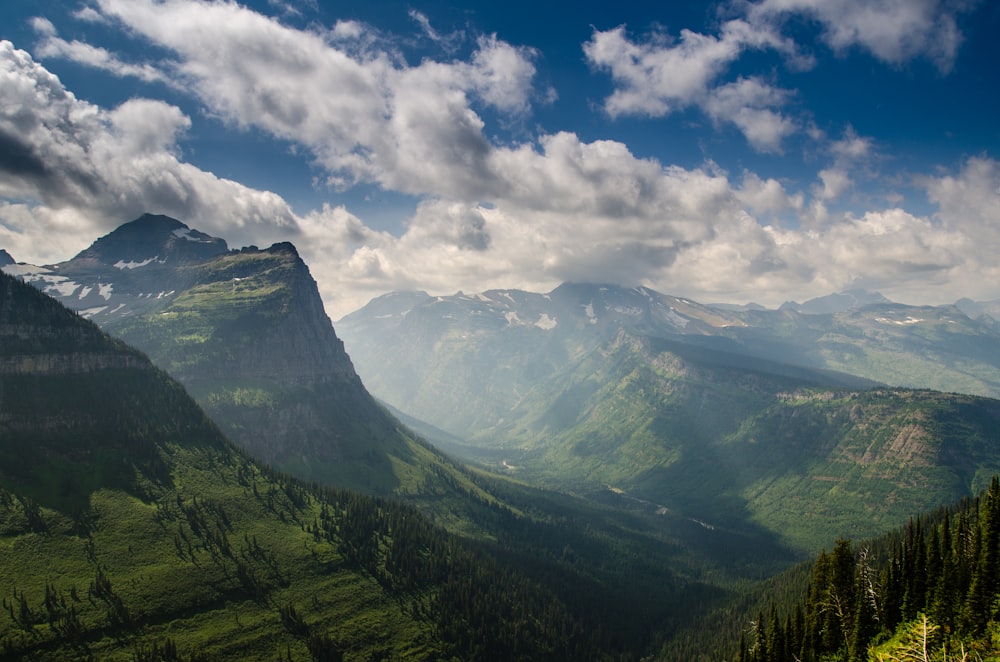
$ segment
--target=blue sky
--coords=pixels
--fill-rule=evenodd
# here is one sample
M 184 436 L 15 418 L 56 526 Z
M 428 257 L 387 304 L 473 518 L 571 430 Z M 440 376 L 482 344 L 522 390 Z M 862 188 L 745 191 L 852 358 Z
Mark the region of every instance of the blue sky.
M 0 242 L 16 259 L 40 264 L 66 260 L 99 236 L 144 212 L 165 213 L 238 246 L 290 239 L 304 256 L 335 319 L 387 290 L 423 289 L 436 294 L 510 287 L 545 291 L 566 280 L 642 285 L 707 302 L 756 302 L 772 305 L 862 286 L 912 304 L 1000 298 L 1000 87 L 999 4 L 958 0 L 767 0 L 706 3 L 509 2 L 505 3 L 259 1 L 243 4 L 197 0 L 5 0 L 0 11 Z

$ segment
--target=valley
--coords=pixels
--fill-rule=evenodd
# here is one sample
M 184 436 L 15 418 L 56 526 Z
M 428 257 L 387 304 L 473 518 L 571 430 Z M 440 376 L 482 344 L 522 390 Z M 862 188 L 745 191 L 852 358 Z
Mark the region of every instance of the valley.
M 789 596 L 803 585 L 801 564 L 838 539 L 867 540 L 894 530 L 915 516 L 970 499 L 989 487 L 1000 465 L 1000 327 L 984 306 L 913 307 L 858 293 L 774 310 L 706 305 L 646 289 L 568 283 L 544 295 L 510 290 L 441 297 L 418 293 L 385 294 L 333 325 L 325 313 L 315 281 L 292 243 L 236 249 L 175 219 L 147 214 L 105 235 L 69 261 L 47 266 L 4 264 L 0 359 L 0 576 L 8 577 L 0 652 L 37 658 L 174 659 L 713 659 L 736 649 L 741 623 L 777 582 Z

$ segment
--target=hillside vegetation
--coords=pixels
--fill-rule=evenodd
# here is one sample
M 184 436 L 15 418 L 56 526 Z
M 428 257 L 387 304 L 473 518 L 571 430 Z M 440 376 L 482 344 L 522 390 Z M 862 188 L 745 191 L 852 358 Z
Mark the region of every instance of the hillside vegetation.
M 994 477 L 988 490 L 980 496 L 912 519 L 907 526 L 873 541 L 856 545 L 845 539 L 838 540 L 830 552 L 822 551 L 813 564 L 808 589 L 792 610 L 782 613 L 773 605 L 768 614 L 758 613 L 742 636 L 735 658 L 746 662 L 769 662 L 831 660 L 885 662 L 897 660 L 939 661 L 1000 659 L 1000 482 Z
M 903 523 L 910 514 L 945 504 L 984 488 L 993 472 L 1000 471 L 1000 403 L 988 399 L 900 389 L 831 388 L 823 383 L 824 377 L 804 370 L 694 349 L 665 340 L 622 335 L 549 382 L 551 390 L 539 389 L 510 416 L 513 422 L 493 432 L 509 442 L 508 463 L 521 477 L 579 491 L 615 488 L 719 528 L 759 527 L 776 534 L 796 548 L 817 551 L 831 535 L 867 537 Z
M 653 651 L 674 632 L 728 601 L 744 576 L 770 574 L 794 559 L 781 545 L 726 532 L 710 532 L 684 518 L 655 513 L 639 502 L 592 503 L 466 470 L 468 511 L 454 513 L 445 499 L 441 510 L 476 527 L 478 544 L 445 533 L 412 507 L 339 489 L 308 484 L 263 467 L 228 442 L 179 385 L 144 357 L 28 286 L 3 275 L 0 279 L 0 593 L 0 655 L 34 659 L 484 659 L 634 659 Z
M 533 579 L 515 563 L 486 553 L 441 532 L 410 507 L 330 488 L 312 487 L 263 469 L 227 442 L 179 386 L 145 359 L 31 288 L 0 275 L 0 437 L 0 593 L 5 613 L 0 614 L 0 652 L 12 658 L 199 659 L 350 659 L 392 657 L 415 659 L 536 659 L 541 656 L 592 660 L 643 644 L 635 639 L 623 641 L 589 623 L 588 605 L 571 604 L 554 590 L 570 584 Z

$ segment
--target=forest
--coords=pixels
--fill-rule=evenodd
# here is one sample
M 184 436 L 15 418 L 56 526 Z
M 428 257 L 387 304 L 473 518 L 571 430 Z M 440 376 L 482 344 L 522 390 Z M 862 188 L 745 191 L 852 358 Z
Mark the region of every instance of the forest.
M 901 661 L 905 660 L 942 662 L 997 659 L 1000 630 L 1000 484 L 995 476 L 988 490 L 976 498 L 911 519 L 904 528 L 870 542 L 857 545 L 846 539 L 837 540 L 831 551 L 822 551 L 814 561 L 806 593 L 791 609 L 780 610 L 776 604 L 751 619 L 741 638 L 736 658 L 742 662 Z

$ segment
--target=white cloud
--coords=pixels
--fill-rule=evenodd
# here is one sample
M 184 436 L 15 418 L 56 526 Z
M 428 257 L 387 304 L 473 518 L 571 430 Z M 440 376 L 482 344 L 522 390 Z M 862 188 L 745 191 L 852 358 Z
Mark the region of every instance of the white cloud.
M 119 77 L 133 77 L 148 82 L 158 82 L 173 86 L 173 80 L 156 67 L 147 63 L 133 64 L 122 61 L 105 49 L 75 40 L 70 42 L 58 37 L 55 28 L 51 22 L 43 18 L 34 18 L 31 24 L 41 37 L 35 53 L 41 57 L 58 57 L 72 60 L 89 66 L 107 71 Z
M 137 99 L 108 110 L 77 99 L 28 54 L 0 41 L 0 245 L 19 259 L 48 262 L 66 259 L 112 227 L 147 211 L 166 213 L 235 244 L 295 241 L 319 283 L 331 316 L 337 318 L 387 290 L 419 288 L 437 292 L 509 287 L 543 290 L 569 279 L 648 285 L 701 300 L 757 300 L 765 304 L 823 294 L 860 284 L 891 292 L 928 282 L 923 295 L 957 299 L 973 273 L 996 283 L 992 258 L 999 248 L 998 165 L 987 158 L 971 159 L 958 173 L 927 178 L 922 182 L 940 214 L 930 219 L 893 208 L 848 214 L 828 210 L 825 203 L 850 189 L 852 173 L 873 157 L 873 141 L 850 130 L 829 145 L 833 163 L 822 171 L 812 200 L 780 181 L 743 171 L 736 183 L 717 167 L 684 168 L 637 156 L 626 145 L 612 140 L 585 141 L 571 132 L 546 133 L 520 145 L 500 146 L 489 140 L 482 107 L 514 115 L 530 112 L 535 52 L 484 36 L 467 61 L 406 63 L 391 52 L 377 48 L 363 24 L 339 23 L 329 32 L 296 31 L 239 6 L 179 0 L 100 0 L 101 16 L 171 51 L 174 60 L 154 63 L 234 127 L 254 127 L 309 149 L 317 162 L 346 184 L 360 179 L 422 197 L 402 237 L 376 231 L 341 205 L 296 215 L 281 197 L 224 180 L 184 162 L 181 146 L 191 121 L 177 108 L 160 101 Z M 664 80 L 660 93 L 635 104 L 697 104 L 718 122 L 733 123 L 760 149 L 777 149 L 795 124 L 780 113 L 790 94 L 753 77 L 720 84 L 718 74 L 744 49 L 764 44 L 787 50 L 786 43 L 733 22 L 718 37 L 684 36 L 678 44 L 631 44 L 621 32 L 611 50 L 624 47 L 638 71 L 656 72 L 656 57 L 674 58 L 685 75 Z M 39 23 L 40 34 L 55 38 L 54 31 Z
M 98 234 L 148 211 L 166 213 L 237 240 L 258 234 L 274 236 L 295 231 L 295 221 L 287 204 L 273 193 L 257 191 L 207 173 L 179 160 L 177 141 L 191 122 L 180 110 L 161 101 L 134 99 L 108 111 L 73 97 L 56 78 L 23 51 L 15 49 L 10 42 L 0 41 L 0 85 L 5 91 L 0 100 L 0 196 L 5 199 L 2 237 L 20 259 L 51 260 L 71 257 L 64 253 L 56 255 L 51 247 L 67 245 L 69 237 L 89 236 L 92 241 Z M 62 227 L 67 240 L 49 233 Z
M 818 174 L 822 184 L 817 190 L 817 196 L 824 200 L 830 200 L 838 198 L 852 186 L 851 180 L 848 174 L 845 170 L 836 168 L 822 169 Z
M 790 15 L 805 15 L 819 22 L 822 27 L 824 41 L 837 52 L 856 47 L 863 48 L 884 62 L 899 65 L 916 58 L 925 57 L 934 62 L 941 71 L 950 71 L 962 39 L 955 20 L 961 9 L 972 5 L 939 0 L 764 0 L 750 8 L 751 22 L 770 25 Z
M 746 49 L 773 48 L 795 58 L 795 47 L 791 42 L 778 36 L 766 26 L 754 27 L 742 20 L 733 20 L 724 24 L 718 36 L 700 34 L 684 29 L 676 43 L 657 33 L 641 44 L 628 39 L 623 26 L 607 31 L 596 31 L 583 48 L 589 62 L 595 67 L 609 71 L 615 83 L 615 91 L 604 101 L 604 109 L 612 118 L 627 115 L 661 117 L 690 106 L 701 107 L 714 121 L 734 124 L 757 151 L 780 152 L 782 139 L 797 130 L 795 123 L 774 109 L 784 104 L 789 93 L 769 85 L 757 78 L 742 78 L 725 84 L 717 81 Z
M 782 90 L 771 86 L 756 78 L 741 78 L 736 81 L 713 89 L 704 103 L 705 111 L 716 121 L 723 121 L 732 123 L 742 132 L 748 141 L 757 151 L 780 153 L 782 140 L 796 131 L 797 127 L 793 121 L 773 109 L 784 104 L 789 94 L 786 90 Z
M 409 67 L 390 52 L 366 48 L 358 54 L 341 48 L 325 34 L 291 29 L 239 5 L 193 1 L 99 0 L 101 12 L 177 55 L 177 63 L 165 63 L 212 111 L 237 126 L 257 126 L 274 135 L 306 146 L 331 174 L 331 183 L 346 186 L 359 181 L 376 182 L 386 187 L 411 193 L 475 199 L 492 190 L 488 143 L 475 101 L 509 114 L 524 114 L 530 107 L 535 51 L 512 46 L 492 36 L 480 38 L 470 61 L 445 63 L 428 60 Z M 332 35 L 365 42 L 364 25 L 336 25 Z
M 705 95 L 709 86 L 726 67 L 737 58 L 742 49 L 742 44 L 736 40 L 703 35 L 689 30 L 683 30 L 677 43 L 669 43 L 664 36 L 658 35 L 646 43 L 635 43 L 626 36 L 624 25 L 607 31 L 595 31 L 590 41 L 584 44 L 584 51 L 589 61 L 596 67 L 608 70 L 616 84 L 615 92 L 605 101 L 605 109 L 610 116 L 635 115 L 662 116 L 693 103 Z

